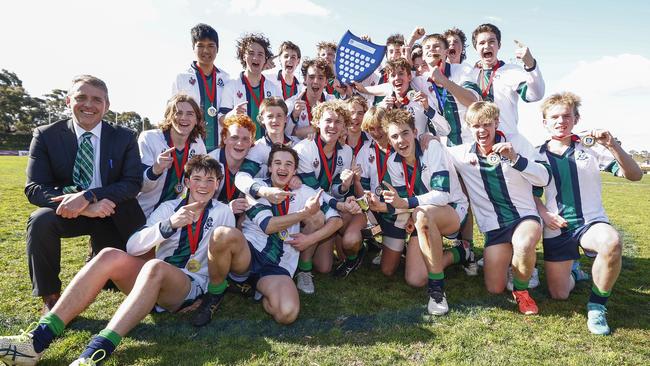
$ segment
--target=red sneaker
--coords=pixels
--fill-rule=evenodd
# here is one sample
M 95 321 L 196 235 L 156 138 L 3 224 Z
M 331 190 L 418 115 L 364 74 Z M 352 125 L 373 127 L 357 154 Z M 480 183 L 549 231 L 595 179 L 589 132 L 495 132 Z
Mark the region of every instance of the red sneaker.
M 529 294 L 528 290 L 523 290 L 519 291 L 513 291 L 512 293 L 514 298 L 518 305 L 519 311 L 523 314 L 527 315 L 531 315 L 538 314 L 538 308 L 533 298 Z

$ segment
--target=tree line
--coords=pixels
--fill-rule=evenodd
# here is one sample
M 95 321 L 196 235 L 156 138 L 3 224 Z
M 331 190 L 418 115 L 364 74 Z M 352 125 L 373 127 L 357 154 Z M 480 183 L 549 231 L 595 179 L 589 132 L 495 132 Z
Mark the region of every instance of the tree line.
M 0 75 L 0 130 L 6 133 L 31 133 L 32 129 L 41 125 L 45 125 L 58 120 L 71 117 L 65 102 L 67 91 L 62 89 L 55 89 L 41 97 L 33 97 L 25 90 L 21 79 L 14 73 L 2 68 Z M 146 117 L 141 117 L 136 111 L 118 112 L 109 110 L 103 119 L 137 131 L 152 129 L 151 121 Z

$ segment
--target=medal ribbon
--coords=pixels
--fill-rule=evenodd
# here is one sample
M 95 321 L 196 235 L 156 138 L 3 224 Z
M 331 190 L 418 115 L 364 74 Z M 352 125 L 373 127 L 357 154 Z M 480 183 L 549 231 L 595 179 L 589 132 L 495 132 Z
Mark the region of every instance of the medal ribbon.
M 498 61 L 492 69 L 488 83 L 487 83 L 486 87 L 481 89 L 483 98 L 485 98 L 488 94 L 493 82 L 495 73 L 498 69 L 500 66 L 500 62 Z M 483 82 L 484 84 L 484 79 Z
M 353 156 L 356 157 L 360 149 L 363 145 L 362 134 L 360 134 L 359 138 L 357 142 L 357 143 L 354 148 L 354 152 Z
M 189 138 L 185 143 L 182 159 L 180 164 L 179 164 L 176 152 L 175 150 L 172 155 L 173 159 L 173 163 L 177 178 L 179 184 L 183 184 L 182 181 L 183 170 L 186 163 L 188 159 L 189 151 Z M 175 146 L 170 136 L 168 141 L 168 145 L 175 148 Z
M 247 77 L 242 73 L 242 78 L 251 96 L 256 106 L 259 108 L 259 107 L 261 103 L 264 99 L 264 85 L 265 79 L 263 75 L 261 77 L 259 87 L 259 99 L 258 99 L 253 91 L 253 90 Z
M 327 159 L 325 153 L 324 153 L 320 136 L 316 136 L 317 144 L 318 149 L 320 157 L 323 163 L 324 168 L 328 181 L 329 185 L 331 186 L 333 178 L 333 174 L 335 170 L 337 157 L 337 150 L 335 149 L 333 153 L 331 167 L 331 171 L 327 164 Z
M 193 232 L 192 225 L 191 223 L 187 225 L 188 240 L 189 242 L 191 256 L 195 253 L 198 247 L 199 238 L 201 230 L 202 221 L 205 211 L 202 211 L 200 216 L 196 223 L 196 228 L 197 228 L 196 232 Z
M 230 173 L 228 166 L 227 159 L 224 164 L 225 183 L 226 193 L 226 197 L 228 201 L 231 201 L 234 195 L 236 188 L 236 187 L 233 183 L 231 188 L 231 184 Z
M 385 155 L 383 166 L 383 168 L 380 167 L 380 151 L 379 147 L 377 143 L 376 142 L 374 147 L 376 154 L 376 163 L 378 175 L 378 182 L 380 185 L 387 170 L 387 163 L 391 148 L 390 149 L 390 145 L 388 145 Z
M 403 158 L 402 162 L 405 180 L 405 183 L 407 188 L 408 198 L 412 197 L 415 189 L 415 187 L 418 165 L 417 157 L 416 157 L 414 166 L 413 167 L 413 171 L 411 176 L 409 179 L 406 161 Z
M 504 142 L 506 140 L 505 135 L 502 131 L 496 130 L 496 136 L 503 138 Z M 493 152 L 492 147 L 491 147 L 489 151 L 486 152 L 485 156 L 487 156 Z M 480 150 L 477 142 L 476 145 L 477 151 L 481 151 Z M 495 138 L 495 144 L 496 142 L 496 137 Z
M 285 80 L 281 74 L 281 71 L 278 72 L 278 78 L 280 79 L 282 87 L 283 99 L 287 99 L 297 93 L 297 84 L 295 79 L 294 77 L 294 82 L 291 86 L 290 88 L 289 95 L 287 95 L 286 91 L 286 87 L 287 85 Z
M 437 99 L 440 110 L 440 114 L 441 112 L 444 116 L 444 109 L 447 99 L 447 88 L 443 88 L 442 97 L 439 92 L 437 85 L 430 79 L 431 82 Z M 438 68 L 442 68 L 442 73 L 446 75 L 444 66 L 442 60 L 440 60 L 438 64 Z
M 207 79 L 201 68 L 197 65 L 197 69 L 203 81 L 203 82 L 205 93 L 209 100 L 211 106 L 215 106 L 216 96 L 216 86 L 217 82 L 216 77 L 216 67 L 213 66 L 212 75 L 212 88 L 211 92 L 208 88 L 208 86 Z
M 281 217 L 282 216 L 286 215 L 289 211 L 290 203 L 290 198 L 291 197 L 287 196 L 284 201 L 286 209 L 285 211 L 283 208 L 282 202 L 280 202 L 277 206 L 278 211 Z M 288 186 L 285 186 L 284 189 L 285 191 L 288 190 Z
M 305 102 L 308 115 L 308 118 L 311 123 L 312 120 L 312 106 L 311 106 L 307 97 L 307 93 L 305 93 L 303 97 Z M 321 93 L 320 102 L 324 102 L 325 101 L 325 97 L 323 93 L 322 95 Z

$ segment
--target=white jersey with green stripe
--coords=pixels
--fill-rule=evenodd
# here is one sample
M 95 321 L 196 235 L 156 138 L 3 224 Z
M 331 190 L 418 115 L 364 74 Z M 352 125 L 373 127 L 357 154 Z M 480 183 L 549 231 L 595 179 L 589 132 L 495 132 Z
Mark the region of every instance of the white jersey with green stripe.
M 269 263 L 277 265 L 286 269 L 292 277 L 298 264 L 299 252 L 293 246 L 283 241 L 290 239 L 292 234 L 300 233 L 300 222 L 294 224 L 284 230 L 268 235 L 265 231 L 270 219 L 283 213 L 289 214 L 294 213 L 304 208 L 306 201 L 312 196 L 316 194 L 315 190 L 303 184 L 300 188 L 291 191 L 296 195 L 291 196 L 288 211 L 286 209 L 286 204 L 283 200 L 280 210 L 279 205 L 273 205 L 263 198 L 258 199 L 255 204 L 248 209 L 242 227 L 243 234 L 254 247 Z M 338 212 L 327 205 L 321 194 L 321 207 L 328 207 L 325 211 L 325 219 L 327 220 L 332 217 L 339 217 Z M 269 186 L 271 182 L 267 180 L 255 179 L 256 183 L 265 186 Z
M 598 221 L 609 222 L 602 203 L 600 171 L 607 171 L 616 175 L 621 174 L 618 164 L 609 150 L 599 144 L 589 147 L 584 146 L 580 141 L 573 142 L 562 155 L 558 155 L 547 150 L 547 142 L 538 147 L 541 158 L 550 168 L 552 175 L 551 183 L 545 187 L 546 209 L 563 217 L 567 222 L 567 227 L 560 230 L 554 230 L 544 226 L 544 238 L 558 237 L 561 233 Z M 541 196 L 541 189 L 536 189 L 536 195 Z
M 174 170 L 174 165 L 168 169 L 163 171 L 161 175 L 155 176 L 151 170 L 159 154 L 170 148 L 165 133 L 161 130 L 160 129 L 144 131 L 138 136 L 138 144 L 143 167 L 143 185 L 137 197 L 138 202 L 144 212 L 145 216 L 149 216 L 169 190 L 173 190 L 178 183 L 178 179 Z M 197 154 L 206 154 L 206 148 L 203 141 L 199 135 L 196 140 L 189 145 L 188 161 Z M 173 172 L 173 182 L 170 182 L 170 176 L 169 172 Z M 180 194 L 176 194 L 174 199 Z
M 262 72 L 266 79 L 268 79 L 272 81 L 276 84 L 278 89 L 283 92 L 281 96 L 284 98 L 284 95 L 288 95 L 285 101 L 296 94 L 300 94 L 304 88 L 304 84 L 302 78 L 301 72 L 294 73 L 294 77 L 293 82 L 290 86 L 285 84 L 288 90 L 282 91 L 282 70 L 279 68 L 274 68 L 274 69 Z M 290 95 L 288 94 L 289 90 L 293 90 L 295 92 Z
M 407 165 L 400 154 L 396 153 L 391 154 L 388 160 L 388 172 L 384 180 L 390 182 L 402 198 L 408 199 L 410 209 L 423 205 L 430 205 L 443 206 L 449 204 L 455 207 L 464 206 L 467 211 L 468 201 L 461 188 L 457 173 L 446 150 L 438 140 L 432 140 L 423 152 L 420 147 L 416 141 L 416 152 L 417 166 L 414 173 L 413 168 Z M 414 178 L 414 184 L 412 196 L 409 195 L 406 180 L 410 182 Z M 416 174 L 415 178 L 411 177 Z
M 171 96 L 181 93 L 186 94 L 193 98 L 199 106 L 203 106 L 205 102 L 201 99 L 202 93 L 200 88 L 203 84 L 201 78 L 197 73 L 197 69 L 193 63 L 187 70 L 177 75 L 172 85 L 172 91 Z M 217 80 L 216 93 L 216 103 L 215 108 L 219 109 L 223 94 L 224 87 L 230 79 L 230 77 L 228 73 L 222 69 L 217 68 L 216 73 Z
M 360 166 L 361 170 L 361 184 L 364 190 L 377 193 L 379 189 L 383 189 L 380 184 L 383 180 L 383 176 L 378 176 L 381 174 L 386 175 L 388 163 L 387 160 L 392 150 L 389 145 L 388 155 L 373 139 L 365 142 L 359 151 L 356 158 L 356 164 Z
M 480 231 L 484 232 L 507 227 L 516 220 L 525 216 L 535 216 L 539 217 L 533 197 L 533 186 L 545 186 L 549 183 L 550 177 L 548 170 L 542 163 L 534 160 L 537 156 L 530 143 L 522 135 L 514 135 L 508 139 L 512 144 L 519 157 L 515 164 L 511 164 L 508 160 L 502 157 L 500 163 L 496 165 L 490 165 L 486 158 L 476 154 L 476 143 L 471 143 L 450 147 L 449 151 L 454 165 L 461 176 L 468 192 L 470 203 Z M 497 135 L 496 143 L 505 141 L 502 136 Z
M 257 140 L 254 145 L 249 151 L 245 159 L 235 177 L 235 184 L 238 190 L 250 196 L 250 188 L 254 182 L 253 178 L 260 178 L 265 179 L 268 175 L 268 168 L 267 164 L 273 143 L 271 141 L 267 134 L 265 136 Z M 292 147 L 296 145 L 300 140 L 293 136 L 284 136 L 283 145 Z
M 477 92 L 486 101 L 493 101 L 498 107 L 500 111 L 500 120 L 499 129 L 504 132 L 507 137 L 519 133 L 517 128 L 518 122 L 518 100 L 521 99 L 525 102 L 534 102 L 542 99 L 545 91 L 545 84 L 538 64 L 530 71 L 526 71 L 522 66 L 513 64 L 507 64 L 499 60 L 499 67 L 495 72 L 492 83 L 487 95 L 483 96 L 481 86 L 487 84 L 493 69 L 484 70 L 475 66 L 472 72 L 471 82 L 464 83 L 463 87 L 470 88 Z
M 198 238 L 199 242 L 195 252 L 191 254 L 187 227 L 171 229 L 170 218 L 173 214 L 186 204 L 187 198 L 180 198 L 175 200 L 165 202 L 153 211 L 147 220 L 145 227 L 132 235 L 127 242 L 126 249 L 129 254 L 136 256 L 143 255 L 153 248 L 156 249 L 156 258 L 176 266 L 198 283 L 205 293 L 207 289 L 208 277 L 207 254 L 210 239 L 214 228 L 221 226 L 235 227 L 234 215 L 228 206 L 214 199 L 209 202 L 204 211 Z M 198 271 L 192 272 L 187 268 L 191 258 L 201 263 Z
M 253 96 L 244 82 L 244 73 L 242 72 L 239 77 L 231 79 L 226 85 L 223 92 L 223 97 L 219 111 L 219 118 L 225 115 L 241 103 L 247 102 L 247 114 L 253 121 L 256 125 L 257 129 L 255 139 L 263 137 L 263 126 L 257 120 L 257 116 L 259 112 L 259 106 L 256 104 L 255 99 L 260 91 L 258 88 L 252 88 L 257 91 Z M 263 86 L 264 94 L 257 98 L 261 106 L 262 99 L 273 97 L 278 97 L 282 98 L 282 92 L 273 81 L 262 76 L 264 82 L 259 84 Z
M 298 119 L 293 119 L 293 111 L 296 103 L 301 95 L 297 94 L 286 100 L 288 111 L 288 115 L 287 122 L 285 126 L 285 133 L 290 136 L 294 135 L 295 128 L 299 128 L 311 126 L 311 118 L 310 120 L 311 110 L 316 106 L 310 106 L 309 111 L 305 110 L 302 112 Z M 320 98 L 319 103 L 336 99 L 334 95 L 331 95 L 323 91 Z M 302 100 L 306 100 L 306 95 L 302 95 Z
M 416 83 L 423 83 L 427 85 L 429 92 L 435 97 L 433 101 L 438 107 L 436 108 L 442 112 L 450 127 L 450 131 L 446 138 L 447 146 L 455 146 L 464 143 L 471 142 L 473 138 L 465 122 L 465 115 L 468 107 L 457 101 L 454 95 L 444 88 L 437 86 L 426 77 L 420 76 Z M 444 74 L 448 79 L 459 86 L 469 90 L 479 99 L 480 93 L 470 86 L 472 81 L 473 71 L 471 67 L 467 64 L 453 64 L 445 63 Z
M 351 168 L 353 151 L 348 145 L 341 145 L 338 141 L 336 144 L 336 163 L 331 161 L 333 156 L 323 162 L 315 139 L 321 139 L 318 134 L 314 140 L 305 139 L 294 146 L 294 150 L 298 153 L 299 159 L 299 164 L 297 172 L 298 176 L 304 184 L 314 189 L 322 188 L 324 190 L 323 195 L 330 206 L 336 207 L 334 202 L 343 198 L 347 192 L 340 192 L 341 181 L 340 175 L 343 170 Z M 327 175 L 325 166 L 326 164 L 331 173 L 331 183 Z M 330 171 L 334 164 L 334 172 Z M 321 141 L 324 147 L 325 142 Z

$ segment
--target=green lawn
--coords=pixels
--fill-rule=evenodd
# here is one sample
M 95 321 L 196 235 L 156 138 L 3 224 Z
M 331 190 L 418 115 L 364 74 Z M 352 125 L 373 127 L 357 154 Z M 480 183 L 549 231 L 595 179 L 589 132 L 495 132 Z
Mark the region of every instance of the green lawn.
M 225 364 L 288 365 L 505 364 L 648 365 L 650 361 L 650 235 L 646 229 L 650 210 L 650 178 L 634 183 L 604 175 L 605 205 L 612 222 L 622 233 L 624 240 L 623 271 L 610 301 L 608 318 L 614 334 L 609 337 L 594 337 L 587 332 L 585 310 L 590 284 L 580 283 L 568 301 L 551 301 L 543 284 L 533 292 L 540 308 L 540 315 L 527 317 L 517 313 L 513 302 L 507 295 L 491 296 L 484 290 L 482 277 L 467 277 L 460 267 L 447 269 L 447 293 L 451 311 L 447 317 L 426 316 L 426 295 L 424 289 L 412 289 L 404 284 L 402 271 L 393 278 L 386 278 L 367 261 L 363 268 L 346 280 L 338 281 L 324 275 L 316 275 L 316 295 L 301 297 L 302 307 L 299 319 L 291 326 L 277 326 L 258 303 L 228 295 L 216 319 L 208 327 L 197 330 L 188 325 L 188 315 L 165 315 L 149 316 L 126 337 L 107 365 L 180 365 Z M 23 193 L 26 157 L 0 157 L 0 216 L 2 223 L 0 230 L 0 295 L 0 335 L 14 334 L 37 319 L 41 300 L 32 297 L 26 260 L 24 239 L 26 218 L 34 208 L 28 203 Z M 103 328 L 124 296 L 114 292 L 103 292 L 92 306 L 71 324 L 61 339 L 53 343 L 40 364 L 46 365 L 67 365 L 81 352 L 91 336 Z M 86 254 L 86 238 L 63 241 L 62 278 L 65 286 L 82 265 Z M 589 268 L 592 260 L 582 259 L 583 266 Z M 541 244 L 537 255 L 541 265 Z

